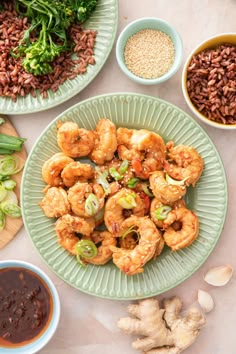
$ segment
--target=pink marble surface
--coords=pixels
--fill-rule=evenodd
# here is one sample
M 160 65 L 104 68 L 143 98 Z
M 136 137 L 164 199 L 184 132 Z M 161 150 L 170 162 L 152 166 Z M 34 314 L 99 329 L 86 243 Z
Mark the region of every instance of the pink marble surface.
M 137 352 L 131 348 L 131 337 L 120 332 L 116 325 L 117 320 L 124 315 L 128 301 L 115 301 L 102 299 L 87 295 L 71 287 L 58 278 L 45 264 L 33 246 L 23 227 L 16 238 L 4 249 L 0 251 L 0 259 L 20 259 L 31 262 L 41 267 L 51 278 L 57 287 L 62 303 L 62 314 L 58 331 L 50 342 L 40 353 L 45 354 L 95 354 L 118 354 L 122 353 L 133 354 Z M 223 131 L 201 124 L 215 144 L 222 158 L 227 177 L 229 194 L 228 205 L 228 211 L 223 231 L 218 244 L 208 259 L 197 272 L 179 286 L 164 294 L 159 298 L 168 297 L 175 294 L 181 296 L 186 307 L 195 302 L 197 297 L 197 289 L 209 290 L 215 301 L 215 309 L 207 315 L 207 323 L 195 344 L 184 352 L 187 354 L 236 354 L 236 337 L 235 333 L 236 315 L 236 275 L 234 274 L 229 284 L 222 288 L 215 288 L 206 284 L 202 278 L 208 269 L 214 266 L 229 264 L 236 269 L 236 259 L 235 255 L 236 243 L 235 233 L 236 223 L 236 188 L 235 184 L 236 176 L 236 138 L 236 131 Z M 179 32 L 183 40 L 185 60 L 191 50 L 200 42 L 206 38 L 222 32 L 236 32 L 236 0 L 178 0 L 174 1 L 168 0 L 119 0 L 119 20 L 118 33 L 131 21 L 144 16 L 153 16 L 160 17 L 173 24 Z M 176 105 L 191 114 L 184 100 L 181 89 L 181 73 L 183 65 L 175 76 L 169 81 L 158 86 L 141 86 L 131 81 L 121 73 L 116 62 L 114 47 L 103 69 L 92 83 L 80 94 L 56 108 L 36 114 L 15 116 L 11 116 L 12 121 L 20 134 L 27 137 L 26 147 L 29 152 L 40 132 L 60 113 L 72 105 L 94 95 L 113 92 L 137 92 L 162 98 Z

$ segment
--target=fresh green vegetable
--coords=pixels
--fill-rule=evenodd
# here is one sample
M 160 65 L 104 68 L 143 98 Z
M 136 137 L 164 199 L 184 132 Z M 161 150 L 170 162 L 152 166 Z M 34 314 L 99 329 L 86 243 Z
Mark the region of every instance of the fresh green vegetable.
M 7 201 L 3 201 L 2 203 L 1 201 L 0 207 L 2 212 L 7 215 L 14 218 L 18 218 L 21 217 L 21 208 L 17 205 L 13 203 Z
M 127 209 L 132 209 L 137 206 L 137 204 L 135 200 L 136 194 L 132 192 L 133 193 L 126 195 L 128 196 L 122 197 L 118 200 L 118 203 L 122 208 Z
M 95 9 L 97 4 L 97 0 L 78 0 L 77 3 L 78 8 L 77 9 L 77 20 L 80 22 L 85 22 L 90 16 Z
M 10 179 L 3 181 L 2 184 L 7 191 L 12 191 L 16 186 L 16 182 L 14 180 Z
M 108 175 L 108 171 L 104 171 L 102 174 L 96 167 L 97 174 L 98 172 L 98 178 L 97 176 L 96 182 L 102 186 L 104 190 L 105 194 L 106 195 L 107 195 L 111 192 L 111 188 L 108 181 L 107 180 Z
M 114 167 L 110 167 L 112 168 L 109 168 L 109 172 L 112 177 L 117 181 L 122 179 L 123 177 Z
M 143 182 L 142 185 L 142 189 L 146 195 L 150 197 L 154 197 L 154 196 L 150 189 L 150 185 L 146 182 Z
M 82 262 L 81 257 L 85 259 L 87 259 L 95 257 L 97 254 L 97 248 L 93 241 L 89 240 L 81 240 L 76 244 L 75 248 L 77 259 L 77 260 L 81 265 L 85 265 L 83 261 Z
M 63 52 L 70 50 L 72 48 L 73 44 L 68 35 L 67 30 L 75 21 L 83 22 L 88 18 L 96 6 L 97 0 L 88 0 L 84 1 L 78 0 L 64 0 L 60 1 L 54 0 L 16 0 L 16 9 L 19 14 L 29 19 L 31 25 L 25 32 L 23 37 L 19 45 L 12 53 L 13 56 L 23 56 L 22 64 L 25 70 L 35 75 L 41 75 L 53 72 L 51 62 Z M 33 43 L 30 38 L 32 31 L 39 37 Z
M 0 202 L 4 200 L 5 199 L 7 195 L 7 191 L 3 184 L 0 184 Z
M 176 180 L 172 178 L 167 174 L 166 175 L 166 180 L 168 184 L 178 185 L 179 186 L 183 186 L 185 183 L 186 179 L 188 179 L 188 177 L 182 180 Z
M 85 202 L 85 210 L 88 215 L 92 216 L 96 214 L 99 210 L 99 203 L 98 199 L 95 194 L 91 193 L 90 193 Z
M 27 140 L 24 138 L 18 137 L 0 133 L 0 154 L 11 154 L 15 152 L 16 151 L 21 151 L 24 143 Z
M 166 218 L 168 214 L 172 209 L 170 206 L 165 205 L 160 207 L 155 211 L 155 214 L 158 220 L 164 220 Z
M 133 225 L 130 227 L 126 230 L 125 230 L 121 236 L 122 239 L 126 239 L 124 238 L 131 233 L 135 233 L 138 234 L 136 229 L 134 225 Z
M 129 164 L 128 160 L 123 160 L 119 168 L 118 172 L 122 175 L 127 171 Z
M 141 181 L 139 180 L 141 179 L 134 177 L 132 178 L 128 181 L 127 186 L 132 189 L 136 188 L 137 184 Z
M 23 167 L 20 163 L 20 161 L 17 156 L 11 155 L 7 155 L 0 159 L 0 179 L 0 180 L 4 180 L 1 177 L 8 177 L 11 175 L 18 173 Z

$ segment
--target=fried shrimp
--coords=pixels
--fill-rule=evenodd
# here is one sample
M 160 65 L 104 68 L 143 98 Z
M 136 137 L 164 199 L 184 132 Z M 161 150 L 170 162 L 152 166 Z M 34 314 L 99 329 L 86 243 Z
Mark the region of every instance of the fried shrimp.
M 71 162 L 73 162 L 73 159 L 72 159 L 61 152 L 55 154 L 51 157 L 43 164 L 42 171 L 42 177 L 45 183 L 46 183 L 50 186 L 62 186 L 63 184 L 61 173 L 65 166 Z
M 114 195 L 109 197 L 105 205 L 104 223 L 108 230 L 116 236 L 120 236 L 121 226 L 123 222 L 124 222 L 126 218 L 132 215 L 141 216 L 145 216 L 145 204 L 138 194 L 135 193 L 128 189 L 123 188 Z
M 96 244 L 94 245 L 101 243 L 99 247 L 98 245 L 97 251 L 97 255 L 95 257 L 83 259 L 85 263 L 89 263 L 97 265 L 102 265 L 108 262 L 112 257 L 112 252 L 110 248 L 110 246 L 116 246 L 117 240 L 110 232 L 106 231 L 93 231 L 93 232 L 90 236 L 91 240 Z
M 61 217 L 56 221 L 55 226 L 55 230 L 58 237 L 58 241 L 60 245 L 72 254 L 76 255 L 75 247 L 77 243 L 80 239 L 77 235 L 77 233 L 82 235 L 89 236 L 93 231 L 95 227 L 95 222 L 93 218 L 84 219 L 80 217 L 67 214 Z
M 86 182 L 89 180 L 93 179 L 94 175 L 94 171 L 93 167 L 89 164 L 83 163 L 78 162 L 80 161 L 73 161 L 64 167 L 63 171 L 62 171 L 61 175 L 63 182 L 66 187 L 71 187 L 78 182 Z
M 104 119 L 100 119 L 96 127 L 95 134 L 95 138 L 94 147 L 89 155 L 89 158 L 98 165 L 102 165 L 107 161 L 113 160 L 112 159 L 117 148 L 116 125 L 108 119 L 102 118 Z
M 123 222 L 122 227 L 123 230 L 134 228 L 139 235 L 139 241 L 134 249 L 123 249 L 112 246 L 110 247 L 113 252 L 113 261 L 121 271 L 128 275 L 131 275 L 141 273 L 144 271 L 143 267 L 154 255 L 156 251 L 158 245 L 161 241 L 161 235 L 153 222 L 147 217 L 143 217 L 131 216 Z
M 153 198 L 152 202 L 151 200 L 150 212 L 150 216 L 153 221 L 157 226 L 158 228 L 162 229 L 163 227 L 163 222 L 166 217 L 171 210 L 181 207 L 185 207 L 185 201 L 182 199 L 178 200 L 175 202 L 168 205 L 163 204 L 161 201 L 156 198 Z
M 166 150 L 164 141 L 161 136 L 153 132 L 144 129 L 136 130 L 131 130 L 124 128 L 120 128 L 117 130 L 118 150 L 119 158 L 124 159 L 124 157 L 129 160 L 130 160 L 136 176 L 143 179 L 148 179 L 151 172 L 153 172 L 162 169 L 163 165 L 162 164 L 165 158 Z
M 168 159 L 164 161 L 163 165 L 165 170 L 173 179 L 180 180 L 185 180 L 185 184 L 188 186 L 191 185 L 194 187 L 201 175 L 204 167 L 204 162 L 202 158 L 195 148 L 190 146 L 180 145 L 174 146 L 173 140 L 166 144 L 167 150 L 167 155 Z
M 71 206 L 72 211 L 77 215 L 83 217 L 88 217 L 93 216 L 99 212 L 103 208 L 105 201 L 105 194 L 103 188 L 98 184 L 80 183 L 78 182 L 68 190 L 68 199 Z M 87 199 L 90 198 L 91 202 Z
M 52 187 L 47 189 L 46 193 L 40 204 L 39 204 L 46 216 L 50 218 L 54 218 L 59 217 L 70 212 L 70 205 L 68 200 L 67 193 L 63 188 L 59 187 Z
M 185 195 L 186 191 L 186 187 L 185 185 L 181 185 L 171 184 L 166 181 L 165 177 L 165 173 L 162 171 L 157 171 L 153 173 L 152 173 L 149 179 L 150 183 L 150 187 L 155 197 L 163 203 L 168 205 L 180 199 Z
M 91 152 L 94 147 L 95 136 L 93 132 L 79 127 L 77 123 L 70 121 L 63 123 L 59 122 L 57 126 L 58 129 L 57 134 L 57 141 L 58 145 L 65 155 L 75 158 L 86 156 Z
M 185 208 L 181 207 L 173 210 L 169 213 L 163 223 L 163 228 L 164 226 L 165 231 L 163 236 L 166 243 L 174 252 L 180 249 L 188 246 L 197 238 L 199 230 L 199 222 L 198 218 L 195 213 Z M 176 231 L 173 225 L 177 220 L 181 226 L 180 230 Z

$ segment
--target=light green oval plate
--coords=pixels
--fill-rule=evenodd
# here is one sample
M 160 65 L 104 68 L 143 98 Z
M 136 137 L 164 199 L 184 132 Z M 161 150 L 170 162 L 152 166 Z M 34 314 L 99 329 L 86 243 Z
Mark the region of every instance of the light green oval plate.
M 113 299 L 133 299 L 144 298 L 163 293 L 181 283 L 198 269 L 211 253 L 219 238 L 224 224 L 227 208 L 227 184 L 224 169 L 219 155 L 213 143 L 201 127 L 189 116 L 181 110 L 169 103 L 153 97 L 132 93 L 121 93 L 98 96 L 84 101 L 72 107 L 53 120 L 37 140 L 28 158 L 24 171 L 21 192 L 21 199 L 24 223 L 27 231 L 37 250 L 51 269 L 69 284 L 84 292 L 101 297 Z M 56 141 L 56 121 L 74 120 L 82 127 L 89 129 L 94 129 L 100 117 L 106 117 L 110 119 L 118 126 L 124 126 L 130 128 L 145 128 L 157 132 L 167 141 L 172 140 L 177 144 L 192 145 L 198 150 L 205 162 L 205 167 L 202 175 L 195 188 L 189 188 L 186 199 L 188 207 L 198 215 L 200 222 L 200 229 L 198 238 L 191 246 L 174 253 L 167 247 L 155 261 L 151 261 L 145 265 L 145 273 L 132 276 L 126 276 L 111 262 L 104 266 L 97 266 L 89 265 L 85 268 L 81 267 L 73 256 L 69 255 L 58 243 L 54 228 L 54 221 L 46 217 L 38 205 L 43 197 L 43 189 L 45 185 L 41 177 L 41 169 L 44 162 L 55 153 L 59 151 Z
M 64 84 L 60 85 L 58 90 L 54 93 L 49 89 L 47 98 L 42 98 L 38 91 L 35 98 L 30 95 L 23 97 L 19 97 L 15 103 L 11 98 L 1 97 L 0 95 L 0 113 L 5 114 L 22 114 L 38 112 L 52 108 L 68 100 L 83 90 L 96 76 L 102 68 L 106 61 L 110 53 L 113 46 L 117 30 L 118 20 L 118 0 L 98 0 L 97 7 L 89 19 L 84 26 L 86 28 L 96 30 L 97 32 L 96 42 L 94 52 L 96 63 L 95 65 L 88 65 L 87 72 L 82 75 L 79 75 L 72 80 L 67 80 Z

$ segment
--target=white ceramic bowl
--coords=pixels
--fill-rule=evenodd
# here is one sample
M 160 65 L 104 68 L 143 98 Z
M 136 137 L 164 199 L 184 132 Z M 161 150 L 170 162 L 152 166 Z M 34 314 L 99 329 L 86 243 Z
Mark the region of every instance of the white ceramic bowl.
M 236 130 L 236 124 L 229 124 L 219 123 L 209 119 L 209 118 L 200 112 L 195 106 L 190 99 L 187 87 L 187 71 L 193 56 L 197 54 L 206 49 L 216 48 L 218 46 L 225 43 L 230 44 L 236 45 L 236 33 L 223 33 L 209 38 L 202 42 L 195 48 L 192 51 L 189 55 L 185 63 L 182 74 L 182 89 L 184 97 L 188 106 L 198 119 L 206 124 L 216 128 L 227 130 Z
M 22 346 L 14 347 L 2 347 L 0 343 L 0 354 L 33 354 L 41 350 L 50 340 L 54 334 L 57 328 L 59 322 L 60 314 L 60 303 L 58 294 L 56 289 L 52 282 L 49 278 L 41 269 L 34 265 L 23 261 L 15 260 L 6 260 L 4 261 L 0 261 L 0 269 L 9 268 L 9 267 L 14 268 L 23 268 L 32 272 L 39 276 L 46 284 L 49 290 L 52 300 L 53 307 L 52 311 L 52 315 L 48 324 L 44 332 L 38 337 L 30 343 Z
M 151 17 L 147 17 L 136 20 L 127 25 L 120 34 L 117 41 L 116 48 L 116 58 L 119 66 L 122 71 L 126 75 L 132 80 L 138 83 L 146 85 L 152 85 L 159 84 L 169 79 L 176 73 L 180 66 L 182 62 L 183 56 L 183 50 L 182 41 L 178 33 L 173 26 L 168 23 L 162 19 L 158 18 Z M 130 71 L 127 67 L 125 63 L 124 56 L 124 52 L 127 41 L 131 36 L 144 29 L 148 29 L 157 30 L 161 31 L 167 34 L 171 39 L 174 45 L 175 53 L 174 63 L 171 67 L 168 72 L 157 78 L 153 79 L 147 79 L 137 76 Z

